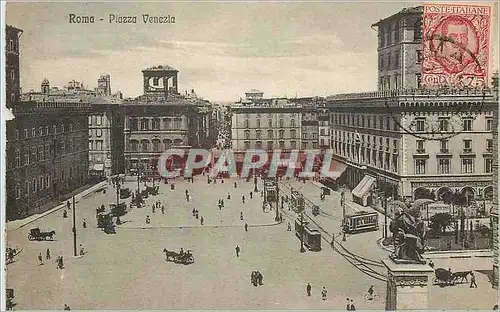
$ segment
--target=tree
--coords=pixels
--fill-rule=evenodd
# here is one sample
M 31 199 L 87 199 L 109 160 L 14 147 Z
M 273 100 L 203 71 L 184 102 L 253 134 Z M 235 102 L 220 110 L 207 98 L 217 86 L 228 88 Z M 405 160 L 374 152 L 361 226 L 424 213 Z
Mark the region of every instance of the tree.
M 430 218 L 430 228 L 437 233 L 442 234 L 440 233 L 445 233 L 447 228 L 452 226 L 454 225 L 453 218 L 450 213 L 437 213 Z

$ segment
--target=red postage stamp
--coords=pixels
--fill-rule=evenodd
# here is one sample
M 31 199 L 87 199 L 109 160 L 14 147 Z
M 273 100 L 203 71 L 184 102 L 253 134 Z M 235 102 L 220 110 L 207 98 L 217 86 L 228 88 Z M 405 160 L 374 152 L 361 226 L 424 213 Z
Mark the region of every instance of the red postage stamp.
M 423 20 L 422 84 L 428 86 L 436 86 L 477 87 L 486 85 L 489 62 L 490 20 L 491 10 L 490 6 L 448 4 L 425 4 Z

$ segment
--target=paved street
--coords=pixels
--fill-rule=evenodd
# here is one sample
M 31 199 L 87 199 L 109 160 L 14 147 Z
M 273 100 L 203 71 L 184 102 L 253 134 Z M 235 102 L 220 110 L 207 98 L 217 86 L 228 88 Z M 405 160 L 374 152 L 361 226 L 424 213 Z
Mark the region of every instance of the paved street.
M 114 191 L 110 186 L 106 194 L 96 193 L 77 203 L 78 241 L 88 252 L 84 257 L 72 257 L 71 213 L 68 219 L 62 219 L 62 210 L 52 213 L 22 228 L 8 232 L 9 246 L 20 246 L 25 250 L 7 267 L 7 286 L 16 290 L 16 309 L 61 309 L 65 303 L 73 309 L 294 309 L 344 309 L 346 297 L 353 298 L 357 309 L 384 309 L 385 283 L 369 278 L 328 247 L 324 241 L 322 252 L 299 253 L 300 244 L 294 233 L 286 231 L 286 223 L 274 225 L 274 213 L 262 213 L 260 195 L 244 204 L 241 203 L 241 194 L 250 192 L 254 183 L 240 180 L 225 180 L 225 184 L 209 185 L 200 177 L 194 184 L 177 180 L 175 190 L 170 192 L 169 185 L 161 184 L 160 195 L 148 198 L 146 208 L 133 209 L 121 219 L 127 222 L 117 229 L 117 235 L 108 235 L 96 228 L 95 209 L 98 205 L 116 201 Z M 467 298 L 484 298 L 470 303 L 471 308 L 490 309 L 493 304 L 492 293 L 482 274 L 476 274 L 479 288 L 471 290 L 465 284 L 447 288 L 431 287 L 430 308 L 454 308 L 467 306 Z M 388 255 L 375 244 L 380 235 L 372 232 L 350 236 L 344 244 L 350 251 L 376 260 Z M 319 205 L 331 216 L 321 216 L 317 221 L 331 232 L 339 226 L 338 194 L 334 193 Z M 187 266 L 166 262 L 163 247 L 172 250 L 193 250 L 195 263 Z M 26 233 L 33 227 L 56 230 L 57 241 L 52 242 L 28 242 Z M 264 276 L 264 286 L 254 287 L 250 282 L 250 272 L 258 269 Z M 381 298 L 378 302 L 365 302 L 364 295 L 370 285 L 374 285 L 375 291 Z M 152 215 L 151 206 L 158 199 L 168 207 L 165 216 L 159 211 Z M 221 212 L 216 206 L 218 198 L 230 191 L 232 200 L 225 199 L 226 206 Z M 191 213 L 194 204 L 204 217 L 207 225 L 201 226 Z M 65 257 L 65 270 L 58 270 L 54 261 L 58 254 Z M 320 192 L 307 182 L 302 190 L 308 196 Z M 142 229 L 146 213 L 152 217 L 152 228 Z M 304 289 L 308 282 L 313 286 L 313 296 L 307 297 Z M 323 301 L 320 294 L 323 285 L 328 289 L 328 299 Z M 48 263 L 45 259 L 45 251 L 49 247 L 53 258 Z M 185 202 L 185 188 L 192 194 L 192 202 Z M 45 265 L 38 265 L 37 255 L 41 252 L 44 258 Z M 235 257 L 235 245 L 241 246 L 240 258 Z M 82 229 L 81 222 L 84 217 L 89 224 L 87 229 Z M 252 227 L 245 233 L 242 222 L 248 222 Z M 125 186 L 134 189 L 136 183 L 127 181 Z M 239 211 L 244 213 L 245 221 L 239 220 Z M 443 296 L 456 299 L 443 301 Z M 234 188 L 233 181 L 238 181 L 238 188 Z

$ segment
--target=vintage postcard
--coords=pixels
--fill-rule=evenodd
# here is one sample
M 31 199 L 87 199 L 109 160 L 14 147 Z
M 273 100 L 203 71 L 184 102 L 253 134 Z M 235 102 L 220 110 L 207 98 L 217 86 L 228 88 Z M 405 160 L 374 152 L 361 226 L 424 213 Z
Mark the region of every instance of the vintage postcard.
M 202 310 L 206 309 L 287 310 L 498 310 L 498 89 L 498 2 L 256 2 L 11 2 L 1 3 L 4 15 L 2 34 L 2 181 L 3 271 L 2 308 L 9 310 Z

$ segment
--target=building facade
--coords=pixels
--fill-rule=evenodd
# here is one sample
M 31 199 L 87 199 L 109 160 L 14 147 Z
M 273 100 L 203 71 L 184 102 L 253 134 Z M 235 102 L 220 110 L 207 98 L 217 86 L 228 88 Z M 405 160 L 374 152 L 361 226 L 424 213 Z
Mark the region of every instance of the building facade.
M 6 35 L 5 56 L 5 63 L 6 101 L 6 107 L 10 108 L 17 103 L 20 99 L 20 60 L 19 39 L 22 34 L 22 30 L 9 25 L 7 25 L 5 35 Z
M 378 90 L 391 90 L 398 89 L 419 88 L 421 81 L 422 41 L 422 24 L 423 6 L 407 8 L 372 25 L 372 27 L 377 27 L 378 31 Z
M 493 203 L 491 211 L 491 217 L 493 240 L 492 246 L 493 252 L 493 275 L 492 284 L 494 288 L 498 289 L 499 281 L 499 224 L 498 193 L 499 192 L 498 185 L 498 125 L 499 127 L 498 118 L 498 109 L 493 110 L 493 195 Z M 497 102 L 498 102 L 498 72 L 493 77 L 493 89 L 494 89 Z
M 178 71 L 167 65 L 160 65 L 143 70 L 144 94 L 135 99 L 126 101 L 121 105 L 124 122 L 124 160 L 126 173 L 135 174 L 151 173 L 156 170 L 158 159 L 164 151 L 173 148 L 213 148 L 217 138 L 214 133 L 212 108 L 207 101 L 203 101 L 194 95 L 194 90 L 187 96 L 180 95 L 177 91 L 178 87 L 177 75 Z
M 61 200 L 67 193 L 71 192 L 87 183 L 88 163 L 88 131 L 87 120 L 91 105 L 87 103 L 61 102 L 23 102 L 13 107 L 14 119 L 6 122 L 6 166 L 7 220 L 12 220 L 43 212 L 44 204 L 53 200 Z
M 493 111 L 499 107 L 491 91 L 456 91 L 445 94 L 436 95 L 435 91 L 398 90 L 331 96 L 327 105 L 331 111 L 332 137 L 334 153 L 339 156 L 339 161 L 345 160 L 347 165 L 348 185 L 354 189 L 368 175 L 376 178 L 364 192 L 372 192 L 376 189 L 383 190 L 387 196 L 411 199 L 421 198 L 433 194 L 436 199 L 443 198 L 446 193 L 458 191 L 463 193 L 471 200 L 480 195 L 487 194 L 491 199 L 493 174 L 492 169 L 493 153 Z
M 238 151 L 242 151 L 250 149 L 262 149 L 266 150 L 281 149 L 299 149 L 301 140 L 301 113 L 299 107 L 231 107 L 231 132 L 232 148 Z

